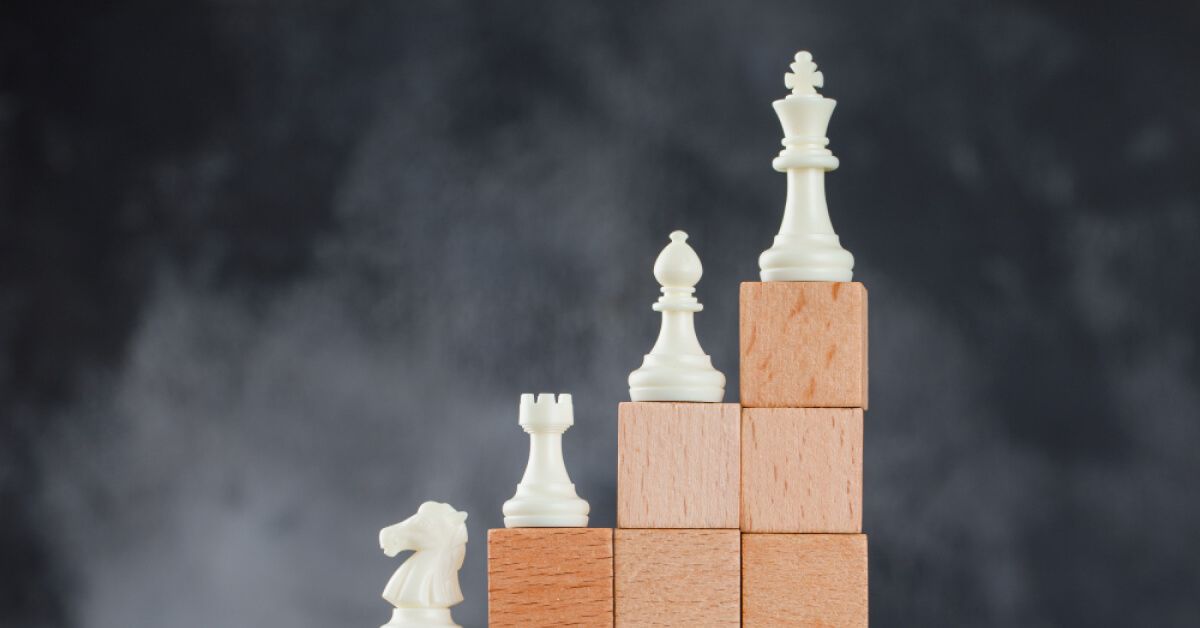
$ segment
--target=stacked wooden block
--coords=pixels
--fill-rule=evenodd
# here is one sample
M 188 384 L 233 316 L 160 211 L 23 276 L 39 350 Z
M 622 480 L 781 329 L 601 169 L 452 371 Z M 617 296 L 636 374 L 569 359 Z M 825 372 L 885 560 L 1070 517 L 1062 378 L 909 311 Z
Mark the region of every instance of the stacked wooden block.
M 561 626 L 613 627 L 613 528 L 505 528 L 488 530 L 488 583 L 489 627 L 533 628 Z
M 741 595 L 741 542 L 739 524 L 740 407 L 735 403 L 627 402 L 619 405 L 617 527 L 614 543 L 615 569 L 615 625 L 620 626 L 739 626 Z
M 625 402 L 618 407 L 618 528 L 531 528 L 489 532 L 489 622 L 491 626 L 794 626 L 855 628 L 867 626 L 867 542 L 862 530 L 863 413 L 867 404 L 867 295 L 861 283 L 795 282 L 743 283 L 740 316 L 741 403 Z
M 740 296 L 740 372 L 742 408 L 741 505 L 742 554 L 742 614 L 744 626 L 825 626 L 843 628 L 867 626 L 868 605 L 867 541 L 862 529 L 863 413 L 867 405 L 867 295 L 862 283 L 774 282 L 742 284 Z

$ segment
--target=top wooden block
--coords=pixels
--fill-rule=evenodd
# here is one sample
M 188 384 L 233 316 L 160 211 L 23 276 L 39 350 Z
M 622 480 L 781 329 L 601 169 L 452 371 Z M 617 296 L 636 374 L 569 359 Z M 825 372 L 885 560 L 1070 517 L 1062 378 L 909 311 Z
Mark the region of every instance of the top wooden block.
M 740 392 L 742 407 L 792 408 L 833 407 L 866 408 L 868 395 L 867 316 L 867 291 L 861 283 L 807 282 L 743 282 L 740 291 Z

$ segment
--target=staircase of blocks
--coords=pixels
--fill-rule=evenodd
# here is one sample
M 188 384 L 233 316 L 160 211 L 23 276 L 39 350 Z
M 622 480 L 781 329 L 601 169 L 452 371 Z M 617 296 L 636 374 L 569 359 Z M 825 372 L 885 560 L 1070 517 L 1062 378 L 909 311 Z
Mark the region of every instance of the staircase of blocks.
M 740 286 L 740 403 L 624 402 L 618 405 L 617 528 L 513 528 L 488 532 L 488 599 L 490 626 L 793 626 L 858 628 L 868 624 L 867 536 L 862 531 L 863 419 L 867 403 L 867 292 L 858 282 L 747 282 Z
M 858 628 L 868 626 L 868 541 L 862 530 L 863 431 L 868 389 L 867 292 L 861 283 L 851 281 L 854 260 L 833 231 L 824 194 L 824 174 L 839 167 L 824 135 L 836 103 L 817 91 L 825 82 L 810 53 L 798 52 L 783 83 L 792 93 L 772 103 L 784 131 L 783 148 L 771 165 L 788 176 L 788 196 L 779 233 L 759 259 L 761 282 L 742 283 L 739 294 L 740 403 L 722 403 L 725 377 L 714 369 L 696 340 L 691 315 L 702 307 L 692 295 L 703 270 L 683 231 L 675 233 L 654 266 L 663 294 L 653 308 L 664 314 L 659 339 L 639 370 L 630 375 L 631 401 L 618 405 L 617 528 L 514 528 L 490 530 L 488 541 L 489 624 L 496 627 L 579 626 L 800 626 L 816 628 Z

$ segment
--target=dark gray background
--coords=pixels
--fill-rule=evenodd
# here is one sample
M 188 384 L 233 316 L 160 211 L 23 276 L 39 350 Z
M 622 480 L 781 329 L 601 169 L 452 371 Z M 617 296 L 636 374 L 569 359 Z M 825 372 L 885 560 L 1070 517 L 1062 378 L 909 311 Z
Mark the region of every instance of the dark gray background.
M 379 553 L 375 533 L 433 497 L 471 512 L 461 624 L 485 623 L 485 537 L 522 472 L 527 440 L 515 423 L 519 392 L 574 392 L 577 424 L 566 436 L 567 464 L 599 527 L 614 525 L 615 408 L 657 329 L 651 263 L 672 229 L 685 229 L 705 263 L 698 331 L 736 400 L 736 285 L 752 278 L 781 216 L 785 179 L 770 168 L 781 134 L 771 108 L 794 50 L 812 49 L 838 104 L 829 133 L 843 166 L 827 178 L 833 219 L 871 293 L 872 402 L 867 420 L 865 529 L 871 534 L 871 611 L 875 626 L 1197 626 L 1200 404 L 1196 322 L 1200 317 L 1200 86 L 1200 15 L 1195 4 L 936 2 L 574 3 L 159 2 L 141 6 L 4 2 L 0 17 L 0 625 L 26 627 L 377 627 L 390 612 L 378 593 L 397 563 Z

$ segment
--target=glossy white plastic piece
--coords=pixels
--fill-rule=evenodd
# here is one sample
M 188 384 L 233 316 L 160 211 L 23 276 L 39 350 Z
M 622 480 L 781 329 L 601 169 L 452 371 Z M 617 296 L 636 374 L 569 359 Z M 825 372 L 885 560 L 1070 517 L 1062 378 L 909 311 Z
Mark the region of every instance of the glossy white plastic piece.
M 448 504 L 428 501 L 420 506 L 416 514 L 401 522 L 380 530 L 380 545 L 386 555 L 392 557 L 405 550 L 414 552 L 391 577 L 383 592 L 383 597 L 395 607 L 391 620 L 382 628 L 425 628 L 458 626 L 453 620 L 449 609 L 463 600 L 458 578 L 458 570 L 462 567 L 467 539 L 466 512 L 457 511 Z
M 693 295 L 703 272 L 699 257 L 686 242 L 688 235 L 682 231 L 674 231 L 669 236 L 671 241 L 657 257 L 653 272 L 661 287 L 662 295 L 651 308 L 662 313 L 660 333 L 650 353 L 645 356 L 642 366 L 631 373 L 628 379 L 631 401 L 722 402 L 726 377 L 712 366 L 710 357 L 701 348 L 694 327 L 694 314 L 704 308 Z
M 555 396 L 549 393 L 541 393 L 535 398 L 533 394 L 523 394 L 520 399 L 519 424 L 530 437 L 530 451 L 526 470 L 513 498 L 505 502 L 503 509 L 505 526 L 509 528 L 532 527 L 587 527 L 590 508 L 588 502 L 578 497 L 566 469 L 561 445 L 564 432 L 573 425 L 573 408 L 571 396 L 565 393 Z
M 783 150 L 773 161 L 773 168 L 787 174 L 788 190 L 781 227 L 771 247 L 759 256 L 760 276 L 763 281 L 852 281 L 854 260 L 851 253 L 842 247 L 831 223 L 825 195 L 824 174 L 839 167 L 838 159 L 826 148 L 829 141 L 825 135 L 836 101 L 823 97 L 814 88 L 823 87 L 824 80 L 809 52 L 800 51 L 790 66 L 793 72 L 785 75 L 785 84 L 793 93 L 772 103 L 784 130 Z

